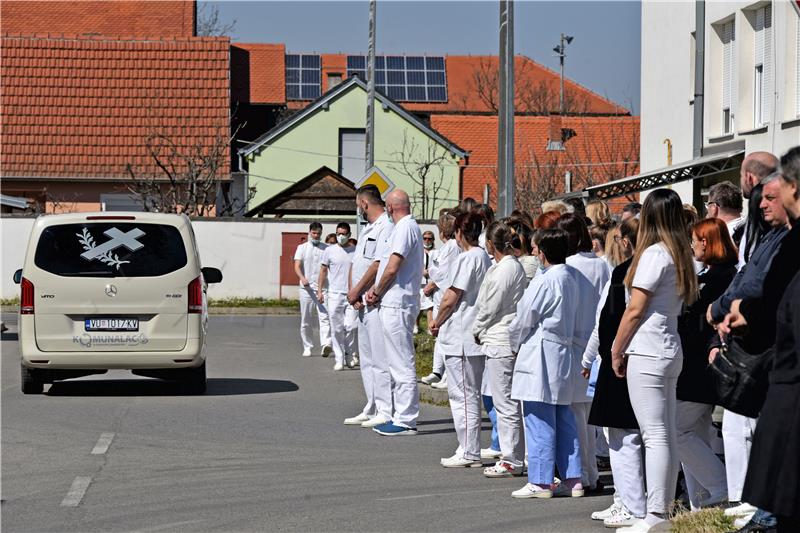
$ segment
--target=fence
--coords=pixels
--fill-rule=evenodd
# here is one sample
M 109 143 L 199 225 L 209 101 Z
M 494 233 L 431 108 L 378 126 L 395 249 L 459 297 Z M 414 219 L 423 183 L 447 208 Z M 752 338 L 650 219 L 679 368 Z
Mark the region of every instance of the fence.
M 212 298 L 279 298 L 297 298 L 296 279 L 292 274 L 287 276 L 291 263 L 296 234 L 307 234 L 309 220 L 244 219 L 199 219 L 192 222 L 200 251 L 202 265 L 220 268 L 224 278 L 222 283 L 210 286 L 208 295 Z M 7 299 L 17 297 L 19 293 L 19 286 L 15 285 L 12 278 L 15 270 L 22 267 L 28 240 L 35 218 L 1 217 L 0 222 L 0 234 L 2 238 L 0 284 L 0 298 Z M 335 223 L 323 222 L 323 237 L 335 231 Z M 421 223 L 422 230 L 433 230 L 438 240 L 438 233 L 432 223 Z M 284 263 L 284 275 L 281 276 L 281 263 Z

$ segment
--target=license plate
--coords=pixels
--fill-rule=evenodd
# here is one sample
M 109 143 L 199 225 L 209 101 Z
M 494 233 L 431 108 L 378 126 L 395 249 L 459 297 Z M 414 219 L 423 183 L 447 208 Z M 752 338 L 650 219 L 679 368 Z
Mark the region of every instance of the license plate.
M 138 319 L 134 318 L 87 318 L 85 321 L 85 331 L 138 331 L 139 327 Z

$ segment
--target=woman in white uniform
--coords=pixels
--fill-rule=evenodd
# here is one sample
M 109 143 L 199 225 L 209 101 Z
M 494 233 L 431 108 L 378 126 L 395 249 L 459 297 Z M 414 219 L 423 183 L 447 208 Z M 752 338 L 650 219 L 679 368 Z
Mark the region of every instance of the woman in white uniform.
M 569 234 L 569 246 L 566 264 L 574 269 L 572 273 L 577 276 L 582 296 L 582 305 L 580 309 L 580 317 L 574 338 L 574 356 L 580 361 L 595 325 L 596 311 L 603 289 L 610 278 L 611 271 L 607 263 L 593 252 L 592 241 L 589 231 L 582 217 L 569 213 L 559 217 L 558 227 Z M 587 493 L 601 493 L 604 485 L 600 482 L 596 458 L 596 428 L 588 424 L 589 414 L 592 398 L 586 395 L 586 382 L 580 375 L 575 375 L 575 393 L 572 406 L 576 419 L 581 447 L 583 471 L 582 480 Z
M 459 467 L 482 467 L 480 451 L 481 409 L 481 385 L 485 359 L 480 346 L 475 343 L 472 328 L 477 312 L 478 294 L 485 275 L 491 264 L 491 260 L 484 250 L 477 245 L 482 226 L 481 217 L 474 213 L 460 213 L 455 222 L 456 240 L 464 251 L 459 256 L 452 274 L 449 286 L 444 295 L 437 314 L 431 325 L 431 330 L 445 355 L 449 399 L 459 445 L 454 455 L 441 460 L 441 465 L 448 468 Z
M 582 304 L 575 278 L 564 263 L 567 255 L 568 241 L 567 234 L 560 229 L 538 230 L 534 235 L 534 249 L 546 270 L 533 279 L 517 306 L 516 317 L 509 327 L 510 348 L 517 356 L 513 375 L 512 398 L 522 401 L 528 458 L 528 484 L 511 494 L 516 498 L 551 498 L 554 494 L 578 497 L 583 495 L 581 459 L 575 417 L 570 407 L 573 397 L 572 375 L 576 371 L 572 345 L 577 311 Z M 554 469 L 557 464 L 561 476 L 565 478 L 558 486 L 554 485 Z
M 683 361 L 682 347 L 678 331 L 678 320 L 683 304 L 691 305 L 697 298 L 698 289 L 681 200 L 677 193 L 668 189 L 657 189 L 647 196 L 641 212 L 637 249 L 624 282 L 631 294 L 630 301 L 622 318 L 612 348 L 612 367 L 618 377 L 626 376 L 632 406 L 641 430 L 645 451 L 645 472 L 647 491 L 647 516 L 620 531 L 628 532 L 660 531 L 669 529 L 668 514 L 678 475 L 676 412 L 676 388 Z
M 514 256 L 511 242 L 514 235 L 511 229 L 503 222 L 493 222 L 486 230 L 486 249 L 493 257 L 495 262 L 486 273 L 478 295 L 478 308 L 472 331 L 477 343 L 481 345 L 486 361 L 484 379 L 488 384 L 496 416 L 498 437 L 502 457 L 494 466 L 484 469 L 484 475 L 491 478 L 517 476 L 523 474 L 524 446 L 521 430 L 522 424 L 519 402 L 511 398 L 512 379 L 515 357 L 510 348 L 508 329 L 516 314 L 516 306 L 527 286 L 525 271 Z
M 434 305 L 432 315 L 436 317 L 444 292 L 448 288 L 452 270 L 461 251 L 455 238 L 455 220 L 460 211 L 456 209 L 443 209 L 439 217 L 437 224 L 440 239 L 444 244 L 437 252 L 428 269 L 429 282 L 422 292 L 432 297 Z M 432 373 L 420 379 L 421 382 L 430 385 L 435 388 L 447 389 L 444 356 L 438 340 L 434 347 Z

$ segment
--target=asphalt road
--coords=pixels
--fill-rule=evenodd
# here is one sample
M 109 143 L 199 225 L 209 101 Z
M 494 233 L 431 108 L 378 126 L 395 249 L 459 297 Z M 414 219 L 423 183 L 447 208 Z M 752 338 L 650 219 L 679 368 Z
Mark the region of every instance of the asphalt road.
M 451 455 L 456 443 L 449 409 L 423 404 L 418 437 L 386 438 L 365 429 L 341 425 L 343 418 L 357 414 L 364 400 L 358 371 L 332 372 L 333 359 L 301 358 L 297 317 L 244 316 L 212 317 L 209 345 L 209 384 L 206 396 L 182 396 L 167 383 L 117 372 L 54 384 L 46 395 L 22 396 L 19 386 L 16 316 L 2 315 L 11 329 L 2 336 L 2 530 L 6 531 L 481 531 L 571 532 L 604 530 L 602 524 L 589 520 L 589 513 L 609 506 L 611 495 L 576 499 L 514 500 L 509 493 L 525 484 L 524 478 L 488 480 L 476 469 L 443 469 L 438 458 Z

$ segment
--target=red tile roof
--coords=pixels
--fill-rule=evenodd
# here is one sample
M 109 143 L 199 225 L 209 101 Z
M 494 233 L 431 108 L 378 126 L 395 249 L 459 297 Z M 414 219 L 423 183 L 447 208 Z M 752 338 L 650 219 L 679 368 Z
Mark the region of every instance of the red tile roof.
M 2 38 L 2 65 L 0 71 L 2 87 L 2 149 L 0 153 L 0 174 L 5 177 L 104 178 L 126 178 L 126 164 L 130 164 L 140 173 L 160 175 L 145 147 L 147 136 L 158 132 L 166 135 L 184 151 L 196 146 L 209 147 L 219 134 L 224 140 L 229 134 L 229 40 L 225 38 L 190 38 L 162 40 L 117 40 L 68 36 L 33 37 L 5 34 Z M 226 153 L 219 176 L 229 178 L 229 157 Z
M 1 33 L 17 33 L 32 34 L 41 33 L 114 36 L 119 35 L 132 35 L 138 37 L 190 37 L 194 35 L 195 15 L 195 0 L 164 0 L 154 1 L 132 0 L 3 0 L 0 27 Z
M 495 113 L 497 104 L 497 76 L 498 56 L 465 56 L 451 55 L 446 57 L 446 71 L 448 90 L 448 102 L 441 103 L 400 102 L 408 111 L 434 113 Z M 525 56 L 515 56 L 515 71 L 517 95 L 516 106 L 518 113 L 539 113 L 558 110 L 560 75 Z M 239 83 L 236 78 L 243 75 L 249 75 L 251 103 L 285 104 L 285 71 L 283 59 L 277 61 L 278 47 L 284 51 L 283 45 L 257 45 L 236 43 L 233 48 L 269 47 L 270 52 L 257 56 L 251 53 L 248 71 L 240 73 L 235 70 L 232 75 L 234 87 Z M 573 103 L 573 109 L 582 113 L 604 115 L 630 113 L 627 109 L 568 79 L 565 79 L 565 100 Z M 347 75 L 346 54 L 321 54 L 322 81 L 321 92 L 325 92 L 331 88 L 327 86 L 327 75 L 331 73 Z M 308 101 L 291 101 L 287 104 L 292 108 L 303 108 Z
M 591 184 L 602 183 L 637 173 L 639 150 L 639 117 L 563 117 L 555 129 L 568 128 L 575 130 L 576 136 L 566 141 L 566 152 L 547 152 L 546 147 L 550 136 L 551 118 L 540 116 L 517 116 L 515 120 L 515 151 L 516 175 L 522 178 L 527 170 L 538 167 L 539 172 L 546 173 L 550 168 L 558 178 L 559 192 L 563 192 L 563 175 L 568 169 L 573 175 L 573 191 Z M 431 126 L 459 145 L 470 151 L 468 164 L 464 171 L 462 197 L 483 198 L 484 185 L 488 184 L 492 192 L 492 199 L 496 198 L 497 182 L 497 163 L 498 121 L 496 116 L 456 115 L 435 114 L 431 116 Z
M 285 46 L 281 44 L 262 44 L 236 43 L 231 46 L 231 96 L 234 102 L 268 104 L 282 104 L 286 102 L 285 79 Z

